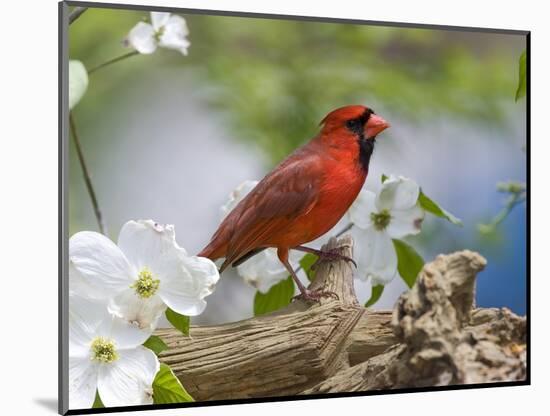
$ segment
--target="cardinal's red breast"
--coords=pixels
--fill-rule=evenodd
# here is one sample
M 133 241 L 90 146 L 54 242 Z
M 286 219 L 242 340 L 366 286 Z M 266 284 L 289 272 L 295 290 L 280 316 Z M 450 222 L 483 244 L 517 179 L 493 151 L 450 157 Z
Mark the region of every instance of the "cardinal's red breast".
M 292 154 L 267 175 L 233 210 L 224 220 L 205 249 L 198 254 L 213 259 L 225 257 L 224 267 L 258 250 L 268 247 L 275 247 L 283 251 L 316 239 L 331 229 L 346 212 L 357 196 L 365 181 L 375 136 L 366 138 L 365 134 L 376 134 L 388 126 L 386 122 L 364 106 L 348 106 L 331 112 L 323 121 L 323 128 L 318 136 Z

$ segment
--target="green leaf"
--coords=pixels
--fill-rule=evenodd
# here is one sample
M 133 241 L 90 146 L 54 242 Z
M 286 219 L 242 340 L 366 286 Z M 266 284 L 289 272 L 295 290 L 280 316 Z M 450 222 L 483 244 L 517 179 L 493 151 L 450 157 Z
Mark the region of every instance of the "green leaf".
M 306 274 L 308 278 L 309 281 L 313 281 L 315 274 L 314 270 L 311 270 L 312 265 L 317 261 L 318 257 L 313 254 L 309 253 L 302 257 L 302 258 L 299 262 L 300 265 Z
M 254 316 L 262 315 L 279 309 L 289 304 L 294 296 L 294 281 L 290 275 L 288 278 L 272 286 L 266 294 L 257 291 L 254 300 Z
M 80 61 L 76 60 L 70 60 L 69 63 L 69 109 L 72 109 L 81 99 L 84 95 L 87 89 L 88 85 L 88 74 L 86 69 L 84 65 Z
M 387 175 L 383 174 L 382 173 L 381 179 L 381 183 L 384 183 L 389 177 Z
M 462 221 L 449 212 L 444 209 L 431 199 L 424 194 L 422 190 L 421 190 L 418 198 L 418 202 L 423 209 L 428 212 L 438 217 L 446 219 L 455 225 L 462 226 Z
M 189 336 L 190 317 L 182 315 L 176 312 L 169 308 L 167 308 L 165 313 L 166 317 L 171 324 L 177 329 L 181 331 L 184 335 Z
M 157 374 L 153 382 L 153 400 L 155 404 L 181 403 L 184 402 L 193 402 L 194 400 L 184 388 L 178 379 L 167 364 L 161 363 L 159 372 Z
M 516 103 L 518 100 L 526 95 L 526 50 L 524 50 L 520 57 L 519 62 L 519 79 L 518 86 L 516 92 L 515 99 Z
M 423 258 L 417 253 L 415 249 L 403 241 L 397 239 L 393 239 L 393 243 L 396 251 L 398 262 L 398 272 L 409 288 L 412 288 L 424 264 Z
M 92 408 L 103 408 L 105 407 L 101 400 L 101 399 L 97 390 L 96 391 L 94 402 L 92 406 Z
M 370 307 L 371 306 L 377 302 L 381 296 L 384 290 L 385 285 L 376 285 L 371 287 L 371 296 L 364 306 L 366 307 Z
M 165 343 L 160 337 L 153 335 L 152 335 L 144 342 L 143 346 L 144 346 L 151 350 L 157 355 L 168 348 L 168 347 Z

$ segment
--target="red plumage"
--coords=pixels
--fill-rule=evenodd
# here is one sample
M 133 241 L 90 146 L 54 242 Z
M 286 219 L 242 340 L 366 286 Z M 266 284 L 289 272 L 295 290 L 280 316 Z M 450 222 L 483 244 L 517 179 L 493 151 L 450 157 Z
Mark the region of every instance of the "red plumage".
M 267 247 L 277 248 L 279 258 L 297 280 L 288 262 L 288 250 L 294 248 L 303 249 L 302 244 L 312 241 L 329 231 L 342 217 L 356 198 L 365 181 L 376 135 L 389 126 L 369 108 L 354 104 L 334 110 L 323 119 L 320 133 L 285 159 L 267 175 L 259 183 L 231 212 L 220 225 L 209 244 L 197 255 L 214 259 L 226 257 L 220 271 L 224 270 L 228 265 L 236 263 Z M 304 296 L 311 298 L 301 283 L 296 281 Z

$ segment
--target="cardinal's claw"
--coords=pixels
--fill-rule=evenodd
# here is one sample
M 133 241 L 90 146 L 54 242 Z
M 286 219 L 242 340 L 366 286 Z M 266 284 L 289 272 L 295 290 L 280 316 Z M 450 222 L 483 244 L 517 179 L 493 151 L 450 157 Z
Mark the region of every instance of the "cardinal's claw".
M 346 256 L 341 256 L 340 259 L 351 263 L 353 264 L 356 269 L 358 267 L 356 262 L 353 258 Z
M 340 253 L 338 248 L 334 249 L 327 251 L 319 251 L 318 256 L 318 260 L 312 265 L 311 269 L 314 270 L 318 265 L 324 261 L 328 261 L 343 260 L 352 263 L 357 269 L 357 264 L 353 258 L 344 255 Z

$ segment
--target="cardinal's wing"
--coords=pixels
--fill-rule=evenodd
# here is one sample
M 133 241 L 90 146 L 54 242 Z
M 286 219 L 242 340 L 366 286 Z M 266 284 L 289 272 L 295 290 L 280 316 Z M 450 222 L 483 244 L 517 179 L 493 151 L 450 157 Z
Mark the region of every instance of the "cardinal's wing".
M 308 213 L 316 204 L 323 173 L 321 162 L 317 155 L 304 156 L 299 154 L 292 158 L 288 159 L 260 182 L 243 200 L 230 215 L 233 218 L 228 218 L 231 229 L 227 248 L 226 259 L 221 269 L 234 262 L 251 251 L 262 247 L 273 235 L 293 223 L 297 218 Z

